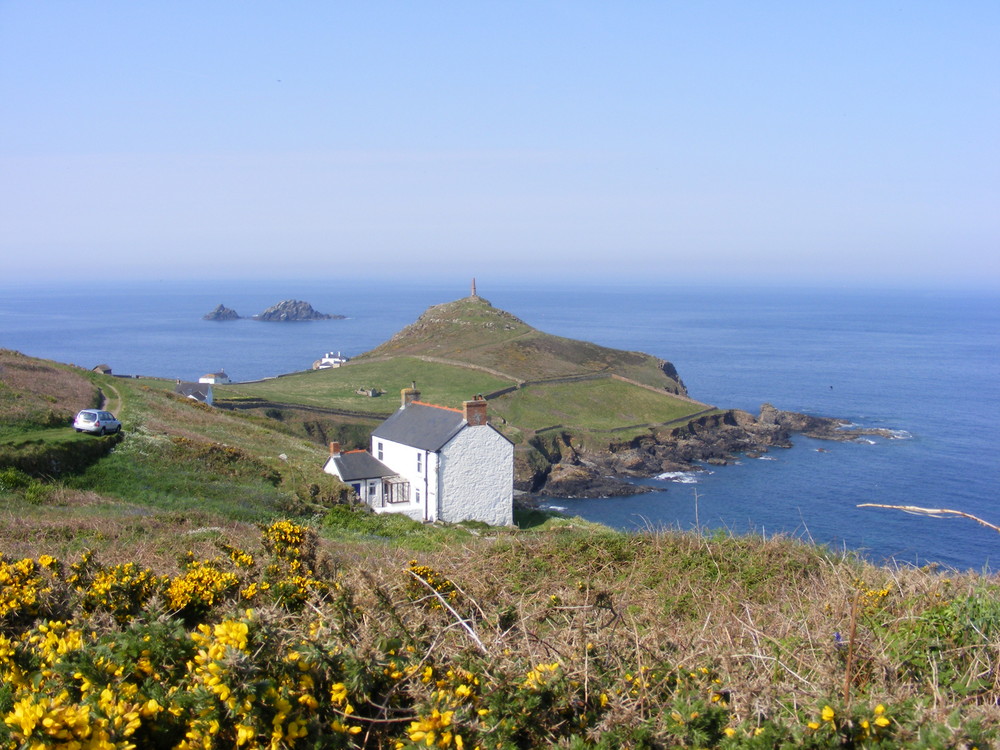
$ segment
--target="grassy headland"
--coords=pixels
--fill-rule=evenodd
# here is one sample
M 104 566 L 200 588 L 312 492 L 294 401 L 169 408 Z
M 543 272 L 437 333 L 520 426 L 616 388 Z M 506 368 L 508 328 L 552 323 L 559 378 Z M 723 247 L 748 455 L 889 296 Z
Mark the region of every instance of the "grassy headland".
M 391 339 L 340 368 L 294 374 L 265 381 L 215 387 L 218 405 L 250 408 L 285 419 L 287 423 L 309 424 L 309 435 L 323 439 L 337 432 L 333 424 L 343 419 L 366 420 L 372 427 L 399 407 L 398 392 L 416 382 L 423 401 L 454 407 L 476 394 L 488 395 L 494 425 L 519 445 L 518 458 L 525 466 L 537 458 L 536 434 L 553 428 L 604 446 L 613 440 L 625 440 L 665 425 L 675 425 L 696 414 L 704 414 L 712 408 L 689 398 L 672 364 L 643 353 L 622 351 L 542 333 L 477 296 L 433 307 Z M 313 410 L 307 417 L 295 412 L 298 406 L 328 413 L 326 421 Z M 341 440 L 352 447 L 364 447 L 366 434 L 357 430 L 354 444 Z M 372 390 L 384 395 L 374 398 L 366 394 Z

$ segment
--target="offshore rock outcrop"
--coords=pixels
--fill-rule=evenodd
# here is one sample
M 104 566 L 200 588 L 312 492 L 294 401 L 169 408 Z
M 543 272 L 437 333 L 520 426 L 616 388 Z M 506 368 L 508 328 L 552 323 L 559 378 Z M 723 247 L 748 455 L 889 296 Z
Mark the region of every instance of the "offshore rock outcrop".
M 296 300 L 286 300 L 268 308 L 258 315 L 254 316 L 255 320 L 270 322 L 292 322 L 337 319 L 344 319 L 344 315 L 326 314 L 318 312 L 307 302 Z
M 841 441 L 855 440 L 864 436 L 895 437 L 891 430 L 850 427 L 845 420 L 813 416 L 780 410 L 766 403 L 757 416 L 742 410 L 720 411 L 697 418 L 682 426 L 596 447 L 589 447 L 568 433 L 534 438 L 532 446 L 542 458 L 531 462 L 521 459 L 515 469 L 515 486 L 521 490 L 553 497 L 601 497 L 630 495 L 653 490 L 640 481 L 666 472 L 699 470 L 699 463 L 722 465 L 732 462 L 740 455 L 758 455 L 774 448 L 789 448 L 793 433 L 814 438 Z
M 216 321 L 227 321 L 240 319 L 241 316 L 234 310 L 225 306 L 221 303 L 214 309 L 203 316 L 203 320 Z

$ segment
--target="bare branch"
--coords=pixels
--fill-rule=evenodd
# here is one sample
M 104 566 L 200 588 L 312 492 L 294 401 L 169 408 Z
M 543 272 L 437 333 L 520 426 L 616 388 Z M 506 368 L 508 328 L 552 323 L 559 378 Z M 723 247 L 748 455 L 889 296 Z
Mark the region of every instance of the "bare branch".
M 943 517 L 947 515 L 951 515 L 963 517 L 971 519 L 978 523 L 994 530 L 1000 533 L 1000 527 L 984 520 L 974 515 L 961 511 L 949 509 L 940 509 L 926 508 L 915 506 L 908 506 L 877 504 L 872 503 L 859 504 L 855 507 L 869 507 L 893 509 L 916 515 L 923 515 L 933 517 Z
M 489 656 L 489 651 L 476 634 L 466 619 L 462 617 L 432 585 L 417 574 L 411 570 L 407 572 L 415 579 L 425 586 L 454 617 L 457 624 L 461 626 L 475 643 L 484 655 Z

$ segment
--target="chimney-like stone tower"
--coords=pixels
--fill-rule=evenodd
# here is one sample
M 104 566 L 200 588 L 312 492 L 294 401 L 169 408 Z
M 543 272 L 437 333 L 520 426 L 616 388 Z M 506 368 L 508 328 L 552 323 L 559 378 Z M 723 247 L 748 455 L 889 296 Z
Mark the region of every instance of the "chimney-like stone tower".
M 487 402 L 482 395 L 478 395 L 472 400 L 463 402 L 463 412 L 466 423 L 470 426 L 480 426 L 488 424 Z
M 419 399 L 420 393 L 416 388 L 415 382 L 412 382 L 411 387 L 402 389 L 401 392 L 401 407 L 404 408 L 410 403 Z
M 475 277 L 472 278 L 471 289 L 471 297 L 475 297 L 474 298 L 478 296 L 477 294 L 476 283 Z

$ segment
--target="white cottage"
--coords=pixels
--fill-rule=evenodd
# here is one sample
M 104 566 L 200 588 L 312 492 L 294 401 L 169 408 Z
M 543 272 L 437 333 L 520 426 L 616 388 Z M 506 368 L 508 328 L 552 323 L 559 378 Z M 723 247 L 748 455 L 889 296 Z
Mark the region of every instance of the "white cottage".
M 352 486 L 360 498 L 378 512 L 401 512 L 417 520 L 456 522 L 466 520 L 477 520 L 493 525 L 507 525 L 513 522 L 513 444 L 489 424 L 486 401 L 481 397 L 464 402 L 462 411 L 421 402 L 415 387 L 402 390 L 402 406 L 372 433 L 370 452 L 357 451 L 342 453 L 337 443 L 331 444 L 331 455 L 323 469 Z
M 214 400 L 211 384 L 199 383 L 182 382 L 178 380 L 174 390 L 174 393 L 211 406 Z
M 207 373 L 199 378 L 199 383 L 210 384 L 231 384 L 231 380 L 224 370 L 217 371 L 219 372 Z

